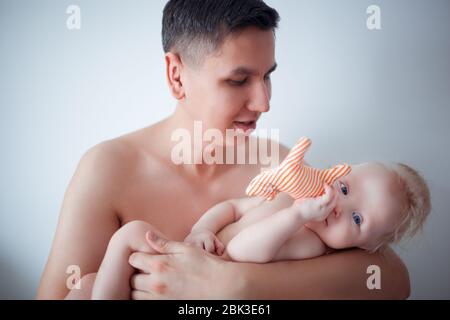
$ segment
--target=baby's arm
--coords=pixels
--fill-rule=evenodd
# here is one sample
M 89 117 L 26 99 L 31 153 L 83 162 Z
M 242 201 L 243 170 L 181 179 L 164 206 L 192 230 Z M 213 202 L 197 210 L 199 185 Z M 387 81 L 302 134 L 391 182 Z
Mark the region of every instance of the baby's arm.
M 204 213 L 202 216 L 192 228 L 191 233 L 186 237 L 185 242 L 196 245 L 206 250 L 206 251 L 220 255 L 223 253 L 224 247 L 220 240 L 214 235 L 218 232 L 225 226 L 238 220 L 246 212 L 256 207 L 264 202 L 264 198 L 258 197 L 251 197 L 249 198 L 244 198 L 228 200 L 220 203 L 214 206 Z
M 310 221 L 322 221 L 328 216 L 335 206 L 335 194 L 331 188 L 326 186 L 324 195 L 318 198 L 297 200 L 291 207 L 283 209 L 249 226 L 236 235 L 227 245 L 227 254 L 235 261 L 265 263 L 273 260 L 296 259 L 310 258 L 324 253 L 325 247 L 319 238 L 307 230 L 303 230 L 303 233 L 297 233 L 303 225 Z

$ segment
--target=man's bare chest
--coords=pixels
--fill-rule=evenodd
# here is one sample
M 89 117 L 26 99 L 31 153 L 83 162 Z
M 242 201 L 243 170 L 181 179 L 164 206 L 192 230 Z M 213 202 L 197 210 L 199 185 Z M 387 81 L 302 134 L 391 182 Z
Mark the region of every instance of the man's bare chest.
M 171 239 L 178 240 L 183 240 L 197 220 L 210 208 L 220 202 L 233 198 L 245 197 L 245 190 L 247 183 L 246 179 L 242 179 L 244 175 L 236 176 L 227 176 L 207 184 L 200 184 L 167 173 L 161 176 L 149 175 L 141 175 L 129 180 L 127 184 L 123 186 L 117 200 L 117 209 L 122 225 L 132 220 L 143 220 L 153 225 Z

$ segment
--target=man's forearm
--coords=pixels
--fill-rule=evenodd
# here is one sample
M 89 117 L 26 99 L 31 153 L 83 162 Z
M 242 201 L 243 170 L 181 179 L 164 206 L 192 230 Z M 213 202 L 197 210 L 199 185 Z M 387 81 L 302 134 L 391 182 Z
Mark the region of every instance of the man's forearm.
M 359 249 L 347 250 L 312 259 L 297 261 L 288 261 L 260 264 L 242 263 L 234 267 L 241 269 L 244 283 L 241 287 L 240 298 L 247 299 L 406 299 L 410 293 L 410 288 L 408 272 L 404 264 L 392 249 L 388 248 L 384 251 L 372 254 Z M 369 289 L 367 281 L 371 274 L 368 270 L 368 266 L 379 266 L 380 273 L 381 289 Z

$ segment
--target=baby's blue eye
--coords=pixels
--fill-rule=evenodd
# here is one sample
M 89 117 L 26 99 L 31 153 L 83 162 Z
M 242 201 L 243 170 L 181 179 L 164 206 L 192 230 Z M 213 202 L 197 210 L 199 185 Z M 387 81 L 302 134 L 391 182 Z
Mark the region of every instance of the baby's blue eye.
M 342 183 L 340 183 L 340 187 L 343 194 L 346 195 L 348 194 L 348 190 L 346 186 Z
M 360 224 L 361 226 L 362 219 L 360 215 L 358 213 L 354 212 L 353 212 L 352 216 L 353 220 L 355 223 L 355 224 L 359 226 Z

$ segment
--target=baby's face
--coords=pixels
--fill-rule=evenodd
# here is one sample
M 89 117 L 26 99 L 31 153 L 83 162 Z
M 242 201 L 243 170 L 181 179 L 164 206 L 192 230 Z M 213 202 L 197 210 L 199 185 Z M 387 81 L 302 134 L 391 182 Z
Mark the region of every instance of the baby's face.
M 380 164 L 368 163 L 354 166 L 349 174 L 337 180 L 332 186 L 336 193 L 337 200 L 335 209 L 324 222 L 310 222 L 306 226 L 317 234 L 327 246 L 337 249 L 352 247 L 358 247 L 370 249 L 380 237 L 393 230 L 398 220 L 400 206 L 399 199 L 395 197 L 398 189 L 393 173 Z

